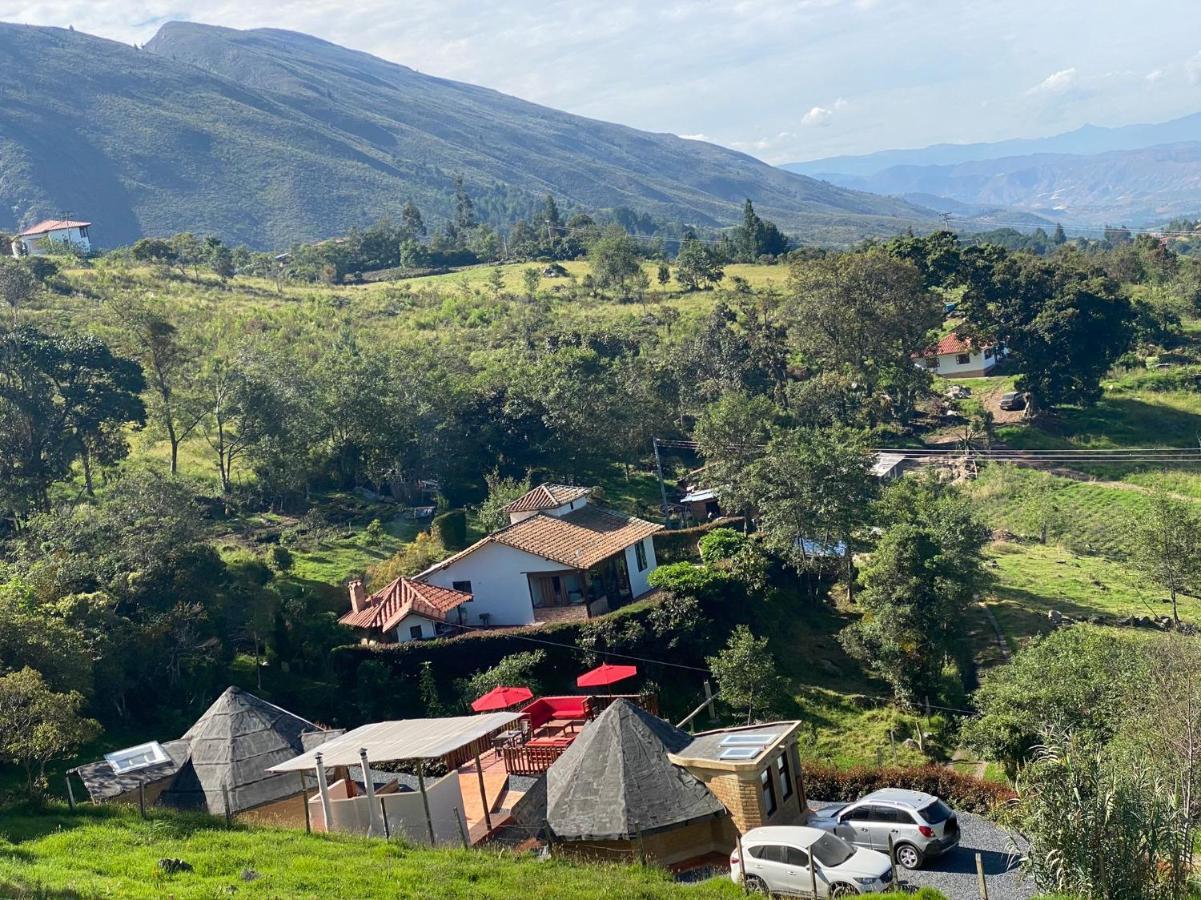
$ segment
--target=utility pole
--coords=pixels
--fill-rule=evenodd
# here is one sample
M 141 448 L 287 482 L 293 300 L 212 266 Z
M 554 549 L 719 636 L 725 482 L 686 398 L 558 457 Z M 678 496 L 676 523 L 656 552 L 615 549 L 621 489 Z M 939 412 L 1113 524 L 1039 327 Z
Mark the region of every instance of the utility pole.
M 654 450 L 656 469 L 661 495 L 661 511 L 663 515 L 667 515 L 668 506 L 665 487 L 658 439 L 655 436 L 652 440 Z

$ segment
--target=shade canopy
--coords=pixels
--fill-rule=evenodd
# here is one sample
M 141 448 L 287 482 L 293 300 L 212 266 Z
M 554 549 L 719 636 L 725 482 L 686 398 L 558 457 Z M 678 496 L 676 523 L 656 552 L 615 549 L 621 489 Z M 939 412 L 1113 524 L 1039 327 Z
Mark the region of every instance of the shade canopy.
M 480 713 L 504 709 L 533 698 L 532 690 L 525 687 L 498 686 L 471 703 L 472 710 Z
M 601 687 L 608 686 L 635 676 L 637 672 L 637 667 L 630 665 L 612 665 L 605 663 L 585 673 L 577 678 L 577 686 L 582 688 Z
M 375 762 L 439 759 L 509 726 L 521 717 L 518 713 L 494 712 L 483 715 L 381 722 L 362 726 L 323 744 L 319 747 L 269 768 L 271 772 L 301 771 L 315 769 L 320 754 L 323 767 L 359 765 L 361 748 L 367 750 L 370 759 Z

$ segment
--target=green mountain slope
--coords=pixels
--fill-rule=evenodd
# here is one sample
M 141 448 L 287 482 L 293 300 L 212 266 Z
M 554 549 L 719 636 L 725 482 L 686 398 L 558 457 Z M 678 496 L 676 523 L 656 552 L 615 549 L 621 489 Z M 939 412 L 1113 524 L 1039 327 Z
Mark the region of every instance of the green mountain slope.
M 68 30 L 0 24 L 0 64 L 8 75 L 0 85 L 0 228 L 11 228 L 65 210 L 98 223 L 92 234 L 107 247 L 144 235 L 189 229 L 264 248 L 328 236 L 391 215 L 411 197 L 434 219 L 448 214 L 454 176 L 461 172 L 485 212 L 522 211 L 550 190 L 570 207 L 603 208 L 621 205 L 702 224 L 735 223 L 744 197 L 752 196 L 760 213 L 807 237 L 839 243 L 934 220 L 930 212 L 900 200 L 872 196 L 777 170 L 752 158 L 720 147 L 572 116 L 479 87 L 442 80 L 307 36 L 272 30 L 241 31 L 171 22 L 142 50 Z

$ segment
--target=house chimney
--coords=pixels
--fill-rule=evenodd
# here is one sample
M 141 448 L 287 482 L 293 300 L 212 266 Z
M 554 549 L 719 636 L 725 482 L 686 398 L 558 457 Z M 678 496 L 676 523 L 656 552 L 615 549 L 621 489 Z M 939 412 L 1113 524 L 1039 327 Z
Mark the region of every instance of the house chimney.
M 349 582 L 349 586 L 350 602 L 353 612 L 361 612 L 366 606 L 367 597 L 364 584 L 361 579 L 356 578 Z

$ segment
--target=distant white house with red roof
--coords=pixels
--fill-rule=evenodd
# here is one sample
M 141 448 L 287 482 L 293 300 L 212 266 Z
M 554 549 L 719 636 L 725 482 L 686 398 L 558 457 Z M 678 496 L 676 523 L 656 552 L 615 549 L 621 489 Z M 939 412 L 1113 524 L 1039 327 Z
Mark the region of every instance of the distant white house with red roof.
M 938 374 L 953 377 L 977 377 L 989 374 L 997 363 L 999 354 L 996 345 L 992 343 L 977 343 L 972 339 L 952 333 L 941 339 L 938 343 L 915 355 L 916 364 Z
M 527 626 L 534 623 L 589 618 L 619 607 L 649 592 L 649 575 L 657 566 L 652 537 L 663 526 L 591 504 L 589 488 L 544 483 L 505 507 L 511 523 L 411 578 L 401 578 L 367 598 L 360 582 L 350 584 L 352 610 L 339 621 L 365 632 L 369 639 L 403 642 L 453 632 L 457 627 Z
M 53 219 L 42 221 L 20 232 L 12 242 L 12 254 L 16 257 L 43 255 L 51 251 L 51 244 L 67 244 L 85 253 L 92 251 L 89 230 L 91 222 L 64 219 Z

